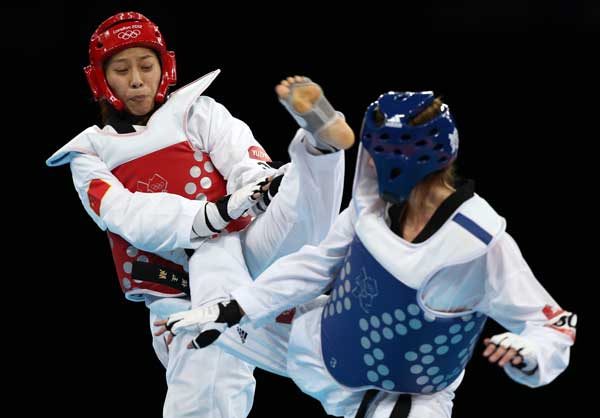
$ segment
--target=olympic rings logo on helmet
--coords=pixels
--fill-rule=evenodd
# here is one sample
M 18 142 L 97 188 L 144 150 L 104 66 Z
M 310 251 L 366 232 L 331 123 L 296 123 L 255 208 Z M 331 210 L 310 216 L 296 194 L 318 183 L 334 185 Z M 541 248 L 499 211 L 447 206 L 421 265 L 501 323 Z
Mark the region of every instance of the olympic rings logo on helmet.
M 141 31 L 136 29 L 134 30 L 129 30 L 118 33 L 118 38 L 124 40 L 134 39 L 138 37 L 141 33 Z

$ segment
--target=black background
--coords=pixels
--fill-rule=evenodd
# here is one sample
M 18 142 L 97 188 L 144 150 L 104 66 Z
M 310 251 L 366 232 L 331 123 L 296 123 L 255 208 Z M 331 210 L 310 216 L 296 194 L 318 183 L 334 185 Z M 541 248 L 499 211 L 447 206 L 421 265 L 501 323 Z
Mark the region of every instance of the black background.
M 63 415 L 160 416 L 165 388 L 163 371 L 151 348 L 145 306 L 125 301 L 119 289 L 106 237 L 85 214 L 72 185 L 68 168 L 46 168 L 44 159 L 98 118 L 82 69 L 87 63 L 88 38 L 100 22 L 118 11 L 139 10 L 159 25 L 169 48 L 176 51 L 180 87 L 217 67 L 223 71 L 206 93 L 225 105 L 233 115 L 247 122 L 273 159 L 286 160 L 286 148 L 296 126 L 276 100 L 273 88 L 284 75 L 304 74 L 321 84 L 333 106 L 344 112 L 350 125 L 358 131 L 365 107 L 381 93 L 391 90 L 435 90 L 450 106 L 462 137 L 458 173 L 476 180 L 477 189 L 508 221 L 508 228 L 539 280 L 564 308 L 580 313 L 580 330 L 569 368 L 549 386 L 532 390 L 513 381 L 476 354 L 455 399 L 454 416 L 565 416 L 594 413 L 583 408 L 582 368 L 587 368 L 593 383 L 596 374 L 583 359 L 583 349 L 594 318 L 583 314 L 585 292 L 589 293 L 597 277 L 593 262 L 596 228 L 596 205 L 598 116 L 594 116 L 598 77 L 594 64 L 600 39 L 598 7 L 572 1 L 536 7 L 525 1 L 483 5 L 478 1 L 404 6 L 370 2 L 355 6 L 300 3 L 271 5 L 222 2 L 166 2 L 103 1 L 67 6 L 63 1 L 3 6 L 3 82 L 9 108 L 4 141 L 17 175 L 5 183 L 6 209 L 13 212 L 5 228 L 22 227 L 23 234 L 12 234 L 13 250 L 6 262 L 11 284 L 10 299 L 17 303 L 16 334 L 7 347 L 18 356 L 26 356 L 18 368 L 14 388 L 34 401 L 19 403 L 23 410 L 36 408 Z M 257 390 L 252 416 L 324 416 L 318 402 L 301 393 L 291 381 L 256 370 Z M 347 152 L 347 173 L 344 206 L 348 203 L 357 147 Z M 490 322 L 485 331 L 486 336 L 501 330 Z

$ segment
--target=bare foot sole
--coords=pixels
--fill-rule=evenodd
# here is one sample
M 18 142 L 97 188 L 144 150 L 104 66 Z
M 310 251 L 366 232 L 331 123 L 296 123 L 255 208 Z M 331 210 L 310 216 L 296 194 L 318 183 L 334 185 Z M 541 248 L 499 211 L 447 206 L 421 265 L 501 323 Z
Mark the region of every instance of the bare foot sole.
M 337 114 L 325 98 L 319 85 L 302 76 L 293 76 L 281 81 L 275 88 L 277 94 L 284 105 L 288 104 L 292 114 L 302 127 L 310 131 L 318 142 L 336 149 L 348 149 L 354 144 L 355 138 L 354 133 L 344 119 Z M 311 130 L 312 125 L 318 125 L 314 131 Z M 325 109 L 325 114 L 319 111 L 321 107 Z

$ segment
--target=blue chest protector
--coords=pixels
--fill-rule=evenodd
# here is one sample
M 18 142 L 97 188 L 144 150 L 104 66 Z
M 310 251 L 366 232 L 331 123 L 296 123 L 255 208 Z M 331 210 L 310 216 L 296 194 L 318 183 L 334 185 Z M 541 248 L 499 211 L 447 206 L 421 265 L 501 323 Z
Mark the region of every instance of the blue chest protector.
M 322 351 L 324 362 L 330 374 L 341 384 L 351 388 L 377 388 L 387 391 L 409 393 L 432 393 L 442 390 L 458 377 L 471 357 L 487 317 L 479 312 L 456 317 L 436 317 L 420 308 L 417 299 L 417 290 L 407 286 L 383 268 L 365 247 L 356 234 L 344 263 L 336 280 L 328 302 L 323 309 L 321 331 Z

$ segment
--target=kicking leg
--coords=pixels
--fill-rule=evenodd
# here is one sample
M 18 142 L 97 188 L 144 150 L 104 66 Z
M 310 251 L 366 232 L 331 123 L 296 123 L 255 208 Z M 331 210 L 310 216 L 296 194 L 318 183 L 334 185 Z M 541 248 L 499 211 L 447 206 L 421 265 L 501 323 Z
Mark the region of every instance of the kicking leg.
M 310 153 L 309 149 L 318 149 L 319 143 L 323 147 L 346 149 L 354 143 L 354 134 L 343 118 L 337 114 L 326 100 L 320 87 L 305 77 L 295 76 L 282 81 L 275 89 L 280 100 L 302 126 L 307 127 L 298 131 L 289 148 L 291 162 L 285 172 L 277 193 L 273 198 L 265 213 L 257 218 L 242 234 L 244 256 L 251 275 L 255 277 L 276 259 L 296 251 L 304 245 L 316 245 L 325 237 L 340 209 L 344 183 L 344 152 L 332 152 L 325 154 L 320 152 Z M 317 134 L 320 142 L 307 146 L 307 142 L 315 141 L 309 129 Z M 322 110 L 327 107 L 332 108 L 331 112 Z M 332 118 L 326 119 L 326 114 L 333 114 Z

